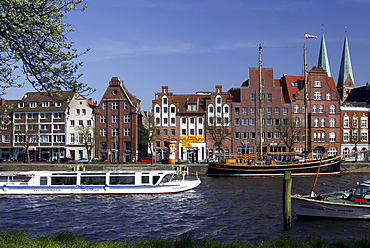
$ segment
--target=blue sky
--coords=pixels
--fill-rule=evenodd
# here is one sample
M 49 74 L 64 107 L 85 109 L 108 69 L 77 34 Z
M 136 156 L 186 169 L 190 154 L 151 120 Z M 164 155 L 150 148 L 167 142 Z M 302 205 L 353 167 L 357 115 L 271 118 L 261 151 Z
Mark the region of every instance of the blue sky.
M 258 44 L 263 42 L 263 66 L 274 68 L 274 78 L 280 78 L 283 74 L 294 75 L 302 75 L 303 63 L 303 44 L 306 43 L 308 49 L 307 60 L 309 69 L 317 64 L 322 26 L 324 30 L 332 75 L 337 82 L 345 34 L 348 37 L 356 87 L 365 85 L 370 79 L 370 0 L 200 0 L 84 0 L 88 5 L 86 12 L 74 11 L 67 15 L 66 22 L 71 23 L 75 32 L 68 35 L 78 49 L 92 48 L 82 59 L 85 65 L 79 71 L 85 75 L 80 79 L 98 90 L 91 97 L 99 103 L 111 77 L 118 76 L 125 84 L 130 92 L 141 100 L 141 108 L 149 111 L 155 92 L 161 92 L 161 86 L 169 86 L 169 91 L 179 94 L 192 94 L 200 90 L 215 91 L 215 85 L 222 85 L 224 92 L 232 87 L 239 87 L 248 77 L 248 67 L 258 67 Z M 6 99 L 16 99 L 25 91 L 33 91 L 30 87 L 20 90 L 9 90 Z M 304 40 L 304 33 L 320 36 L 318 39 Z

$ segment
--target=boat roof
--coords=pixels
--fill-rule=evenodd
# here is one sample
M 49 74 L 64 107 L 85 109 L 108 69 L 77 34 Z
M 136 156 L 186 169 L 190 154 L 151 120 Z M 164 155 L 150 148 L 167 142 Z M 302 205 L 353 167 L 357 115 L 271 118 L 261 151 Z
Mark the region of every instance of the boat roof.
M 35 171 L 17 172 L 13 172 L 9 171 L 5 172 L 0 172 L 0 176 L 26 176 L 45 175 L 49 175 L 64 174 L 64 175 L 68 174 L 72 175 L 83 174 L 87 175 L 87 174 L 91 175 L 98 174 L 108 174 L 106 173 L 114 174 L 118 173 L 125 174 L 133 174 L 137 173 L 150 174 L 174 174 L 178 172 L 175 170 L 158 170 L 138 171 L 127 171 L 123 170 L 121 171 Z

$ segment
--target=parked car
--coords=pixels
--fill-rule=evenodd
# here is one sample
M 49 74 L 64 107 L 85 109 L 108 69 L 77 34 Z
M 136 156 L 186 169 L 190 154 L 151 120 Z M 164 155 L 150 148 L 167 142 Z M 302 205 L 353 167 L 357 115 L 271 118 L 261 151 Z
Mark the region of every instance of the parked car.
M 139 162 L 145 162 L 146 163 L 155 162 L 157 161 L 153 160 L 149 157 L 143 157 L 139 159 Z
M 92 162 L 97 163 L 110 163 L 110 161 L 105 159 L 96 159 Z
M 82 158 L 78 160 L 75 160 L 76 163 L 88 163 L 89 162 L 87 158 Z

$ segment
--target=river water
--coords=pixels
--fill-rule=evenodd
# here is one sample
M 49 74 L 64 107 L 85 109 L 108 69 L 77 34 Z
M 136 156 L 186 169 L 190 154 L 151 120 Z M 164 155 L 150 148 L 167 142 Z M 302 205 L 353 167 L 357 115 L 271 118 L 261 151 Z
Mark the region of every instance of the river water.
M 69 231 L 77 234 L 82 237 L 92 241 L 134 241 L 165 238 L 170 239 L 176 239 L 184 235 L 191 236 L 195 239 L 213 239 L 223 241 L 256 241 L 273 240 L 284 237 L 299 239 L 305 239 L 309 237 L 316 237 L 331 240 L 348 240 L 370 238 L 370 222 L 354 220 L 298 220 L 294 214 L 291 231 L 283 231 L 283 209 L 282 200 L 283 178 L 212 178 L 203 176 L 201 185 L 193 191 L 169 195 L 92 196 L 0 196 L 0 232 L 8 230 L 23 230 L 33 236 L 42 236 L 61 231 Z M 362 181 L 370 179 L 370 174 L 345 174 L 340 176 L 320 177 L 315 192 L 320 193 L 353 188 L 357 181 Z M 312 176 L 304 178 L 293 178 L 293 193 L 308 194 L 312 186 L 313 180 Z

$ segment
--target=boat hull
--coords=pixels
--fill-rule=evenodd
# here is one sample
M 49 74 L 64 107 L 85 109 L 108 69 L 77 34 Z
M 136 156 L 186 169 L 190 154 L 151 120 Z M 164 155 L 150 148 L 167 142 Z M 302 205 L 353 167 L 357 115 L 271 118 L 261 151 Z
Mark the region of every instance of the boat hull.
M 300 163 L 273 165 L 234 165 L 218 163 L 209 163 L 207 171 L 207 176 L 220 176 L 243 177 L 261 177 L 280 176 L 284 176 L 284 171 L 291 171 L 293 176 L 314 176 L 318 173 L 318 169 L 320 166 L 319 175 L 336 175 L 340 174 L 340 170 L 341 160 L 336 158 L 335 160 L 325 161 L 317 161 L 304 163 Z
M 334 199 L 335 201 L 320 200 L 307 197 L 299 196 L 291 196 L 293 210 L 296 214 L 298 218 L 330 218 L 353 219 L 370 219 L 370 205 L 354 203 L 348 200 L 340 199 Z

